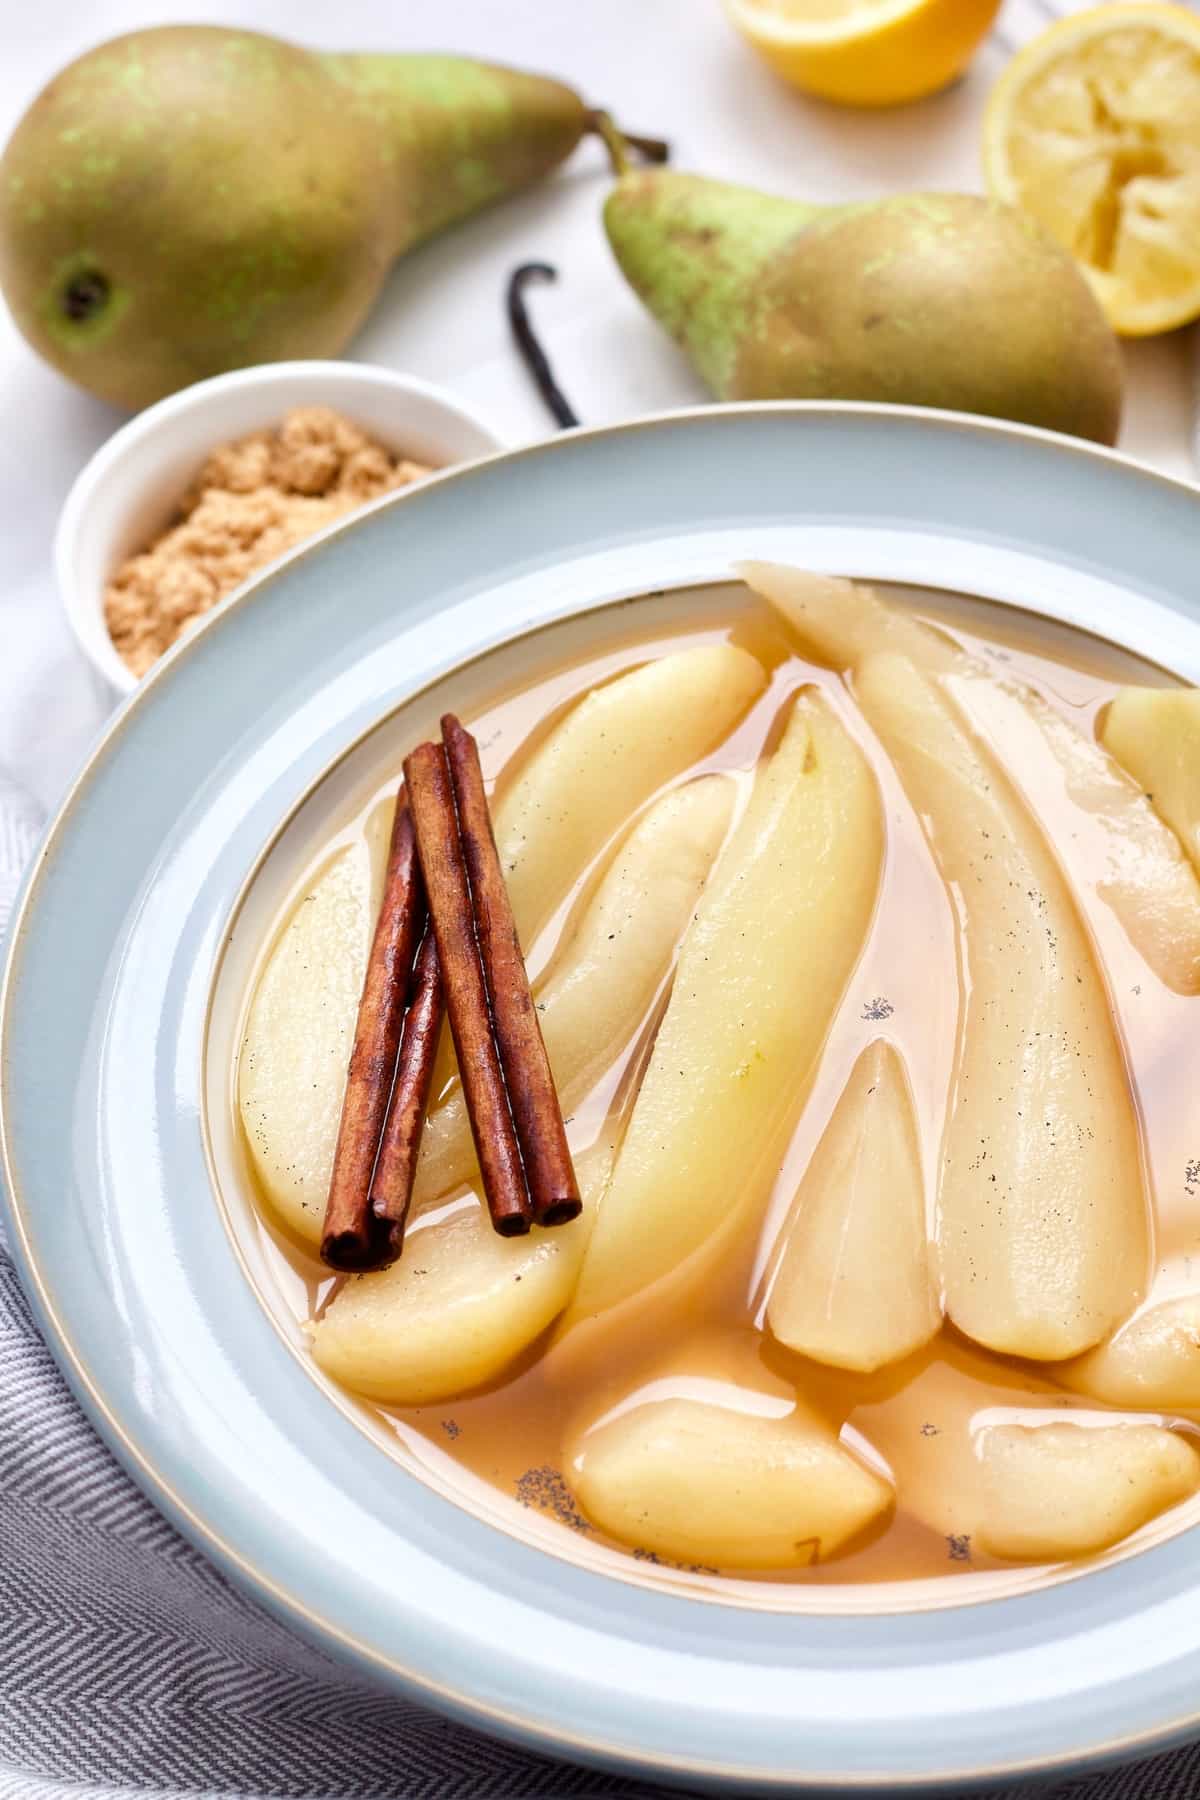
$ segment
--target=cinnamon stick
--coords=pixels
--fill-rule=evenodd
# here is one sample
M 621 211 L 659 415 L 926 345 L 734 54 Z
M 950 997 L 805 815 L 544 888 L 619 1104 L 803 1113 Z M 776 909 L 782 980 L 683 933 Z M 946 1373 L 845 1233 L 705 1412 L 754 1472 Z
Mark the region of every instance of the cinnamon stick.
M 440 744 L 425 743 L 405 760 L 404 773 L 445 994 L 445 1000 L 486 1197 L 495 1230 L 506 1237 L 528 1232 L 533 1212 L 489 1009 L 487 989 L 480 960 L 470 886 L 445 752 Z
M 393 1256 L 388 1229 L 375 1219 L 370 1206 L 371 1179 L 392 1086 L 415 950 L 427 916 L 412 818 L 402 790 L 398 798 L 386 869 L 383 899 L 368 959 L 349 1066 L 320 1247 L 322 1260 L 336 1270 L 354 1272 L 382 1266 Z
M 443 988 L 436 939 L 428 925 L 415 964 L 392 1091 L 370 1191 L 372 1214 L 386 1238 L 390 1261 L 400 1256 L 414 1184 L 420 1141 L 425 1119 L 444 1010 Z
M 468 875 L 477 937 L 495 1035 L 535 1224 L 551 1227 L 579 1216 L 581 1203 L 558 1100 L 495 843 L 476 741 L 454 715 L 446 714 L 440 724 Z

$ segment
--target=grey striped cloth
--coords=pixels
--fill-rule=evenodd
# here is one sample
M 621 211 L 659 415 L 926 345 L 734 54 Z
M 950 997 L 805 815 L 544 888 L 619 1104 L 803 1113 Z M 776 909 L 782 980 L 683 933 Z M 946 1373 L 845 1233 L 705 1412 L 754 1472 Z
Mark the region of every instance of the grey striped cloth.
M 0 773 L 0 945 L 4 941 L 20 878 L 32 852 L 41 828 L 40 811 L 33 799 Z

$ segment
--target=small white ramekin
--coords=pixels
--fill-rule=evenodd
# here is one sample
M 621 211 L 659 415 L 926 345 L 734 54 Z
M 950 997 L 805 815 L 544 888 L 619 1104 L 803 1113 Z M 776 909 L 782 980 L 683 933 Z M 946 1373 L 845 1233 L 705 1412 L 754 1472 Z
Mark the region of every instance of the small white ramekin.
M 103 598 L 108 577 L 125 557 L 143 547 L 170 519 L 178 499 L 209 452 L 226 441 L 277 424 L 292 407 L 323 405 L 345 414 L 391 450 L 437 466 L 466 462 L 505 447 L 499 437 L 480 416 L 449 394 L 424 381 L 372 365 L 330 361 L 297 361 L 262 365 L 201 381 L 146 409 L 114 434 L 84 466 L 67 496 L 56 531 L 54 554 L 57 582 L 70 625 L 82 651 L 110 687 L 124 694 L 138 684 L 116 651 L 105 625 Z

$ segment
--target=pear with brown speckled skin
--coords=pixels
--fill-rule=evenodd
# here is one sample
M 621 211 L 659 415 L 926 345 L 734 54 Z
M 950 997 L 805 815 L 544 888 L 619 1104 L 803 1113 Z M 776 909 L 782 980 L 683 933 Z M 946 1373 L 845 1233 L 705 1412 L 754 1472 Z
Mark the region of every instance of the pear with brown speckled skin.
M 317 54 L 265 34 L 186 25 L 138 31 L 90 51 L 59 74 L 30 106 L 0 160 L 0 286 L 21 332 L 64 374 L 118 406 L 139 407 L 201 377 L 266 360 L 338 354 L 366 317 L 394 259 L 431 234 L 546 174 L 572 151 L 593 120 L 574 91 L 552 80 L 443 55 Z
M 606 232 L 621 269 L 647 307 L 685 350 L 712 391 L 721 399 L 854 399 L 954 409 L 1010 419 L 1112 444 L 1121 421 L 1122 365 L 1117 342 L 1073 260 L 1024 214 L 978 196 L 914 194 L 834 207 L 816 207 L 669 170 L 623 174 L 605 205 Z

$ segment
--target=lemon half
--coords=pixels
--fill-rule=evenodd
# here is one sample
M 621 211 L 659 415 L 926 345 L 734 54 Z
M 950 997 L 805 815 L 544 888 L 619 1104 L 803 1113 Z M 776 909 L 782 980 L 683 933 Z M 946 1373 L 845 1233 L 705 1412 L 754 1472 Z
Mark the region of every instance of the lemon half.
M 724 0 L 731 19 L 768 62 L 792 84 L 814 94 L 846 104 L 865 106 L 890 105 L 927 95 L 953 80 L 965 67 L 999 10 L 1000 0 Z
M 1026 208 L 1078 258 L 1115 330 L 1134 337 L 1165 331 L 1200 316 L 1200 17 L 1180 7 L 1137 1 L 1100 7 L 1055 24 L 1020 53 L 1001 77 L 989 102 L 984 135 L 985 173 L 993 195 Z

